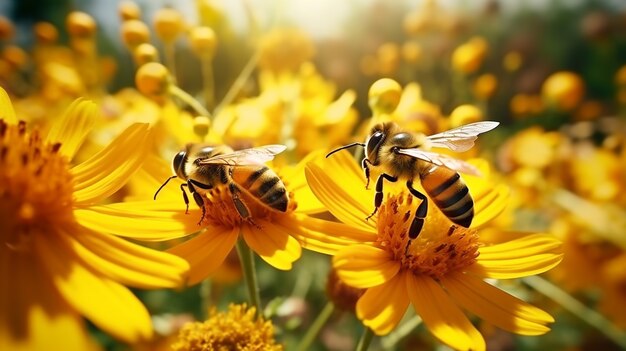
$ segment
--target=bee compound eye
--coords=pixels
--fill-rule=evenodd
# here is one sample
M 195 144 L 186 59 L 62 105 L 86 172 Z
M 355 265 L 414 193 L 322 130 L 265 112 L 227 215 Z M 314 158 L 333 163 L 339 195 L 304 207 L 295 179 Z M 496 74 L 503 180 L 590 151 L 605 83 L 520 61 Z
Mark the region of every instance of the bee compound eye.
M 173 168 L 175 173 L 179 176 L 181 176 L 181 173 L 183 169 L 185 160 L 186 158 L 186 151 L 179 151 L 181 152 L 177 153 L 173 159 Z M 185 177 L 180 177 L 183 178 Z
M 368 158 L 373 161 L 376 157 L 375 156 L 377 152 L 385 137 L 384 133 L 380 131 L 377 131 L 372 134 L 368 140 L 366 146 Z

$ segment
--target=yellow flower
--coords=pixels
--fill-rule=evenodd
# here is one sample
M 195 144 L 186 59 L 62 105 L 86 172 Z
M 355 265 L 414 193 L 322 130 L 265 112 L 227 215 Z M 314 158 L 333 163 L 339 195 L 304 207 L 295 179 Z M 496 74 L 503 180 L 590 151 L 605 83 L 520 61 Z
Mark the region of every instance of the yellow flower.
M 151 189 L 150 200 L 100 206 L 89 215 L 92 228 L 107 228 L 117 234 L 150 241 L 171 239 L 194 235 L 188 240 L 172 248 L 168 251 L 185 259 L 191 264 L 187 284 L 196 284 L 216 272 L 240 238 L 267 263 L 278 269 L 289 270 L 300 256 L 303 245 L 324 253 L 334 253 L 340 246 L 363 239 L 364 232 L 339 223 L 332 223 L 314 218 L 306 214 L 320 212 L 320 204 L 308 188 L 303 173 L 304 163 L 281 170 L 278 174 L 284 182 L 289 195 L 289 205 L 285 212 L 272 210 L 242 191 L 242 199 L 249 208 L 250 220 L 243 219 L 235 207 L 232 196 L 227 186 L 218 185 L 203 198 L 206 215 L 199 226 L 198 222 L 202 217 L 202 210 L 191 202 L 188 214 L 180 190 L 182 180 L 174 179 L 160 192 L 156 201 L 152 200 L 152 195 L 169 175 L 163 162 L 150 158 L 146 162 L 141 173 L 146 189 Z M 108 215 L 124 214 L 136 217 L 137 224 L 119 226 L 108 221 Z M 331 238 L 326 233 L 342 233 Z
M 175 287 L 181 284 L 188 266 L 184 260 L 169 254 L 154 251 L 109 234 L 109 230 L 95 231 L 84 225 L 81 212 L 90 211 L 96 204 L 120 189 L 131 174 L 137 170 L 146 154 L 146 145 L 150 135 L 147 125 L 137 124 L 130 127 L 104 149 L 82 163 L 71 166 L 70 162 L 95 120 L 96 108 L 93 103 L 79 100 L 72 105 L 64 116 L 43 136 L 37 129 L 28 131 L 24 122 L 16 122 L 10 105 L 3 97 L 0 111 L 6 119 L 0 121 L 0 235 L 2 241 L 0 248 L 0 278 L 3 288 L 0 304 L 0 349 L 11 350 L 53 349 L 84 350 L 90 345 L 81 315 L 106 332 L 125 342 L 134 342 L 152 337 L 151 318 L 147 310 L 125 285 L 141 288 Z M 130 224 L 122 215 L 107 218 L 123 226 Z
M 483 37 L 474 37 L 472 38 L 455 49 L 452 55 L 452 67 L 459 72 L 466 74 L 472 73 L 478 70 L 482 64 L 486 56 L 488 48 L 488 43 Z
M 580 103 L 584 96 L 585 92 L 585 84 L 581 77 L 575 73 L 567 71 L 562 71 L 551 74 L 544 82 L 541 89 L 542 96 L 547 103 L 557 109 L 565 111 L 569 111 L 575 108 Z
M 561 261 L 560 243 L 551 237 L 537 234 L 524 236 L 514 240 L 488 246 L 481 242 L 477 229 L 495 217 L 505 207 L 507 190 L 502 186 L 494 186 L 483 178 L 464 176 L 475 202 L 475 217 L 471 228 L 456 227 L 436 207 L 431 206 L 424 227 L 418 237 L 407 247 L 407 231 L 417 203 L 413 196 L 402 191 L 388 196 L 375 217 L 365 220 L 372 210 L 373 193 L 364 189 L 364 180 L 358 165 L 344 151 L 324 161 L 322 169 L 319 162 L 307 165 L 306 176 L 313 191 L 328 208 L 334 216 L 353 227 L 370 233 L 370 240 L 343 248 L 333 257 L 333 265 L 342 280 L 353 287 L 368 289 L 356 304 L 357 317 L 377 334 L 386 334 L 393 330 L 411 303 L 428 329 L 441 341 L 456 349 L 485 350 L 485 342 L 482 336 L 463 313 L 464 309 L 505 330 L 524 335 L 538 335 L 548 331 L 546 324 L 553 322 L 553 318 L 545 312 L 522 301 L 487 283 L 483 279 L 511 279 L 540 273 L 550 269 Z M 486 178 L 489 170 L 478 164 Z
M 298 70 L 301 64 L 308 61 L 314 56 L 315 52 L 314 44 L 309 36 L 304 32 L 296 28 L 276 28 L 262 37 L 259 43 L 259 50 L 260 54 L 259 63 L 259 67 L 264 70 L 268 70 L 276 74 L 283 72 L 293 72 Z
M 185 324 L 180 330 L 177 342 L 172 345 L 172 349 L 176 351 L 210 351 L 229 350 L 252 351 L 256 350 L 273 351 L 283 351 L 282 345 L 276 343 L 274 336 L 274 328 L 272 322 L 256 316 L 256 311 L 254 307 L 248 308 L 244 305 L 230 304 L 228 312 L 217 312 L 214 308 L 210 312 L 209 318 L 203 322 L 194 322 Z

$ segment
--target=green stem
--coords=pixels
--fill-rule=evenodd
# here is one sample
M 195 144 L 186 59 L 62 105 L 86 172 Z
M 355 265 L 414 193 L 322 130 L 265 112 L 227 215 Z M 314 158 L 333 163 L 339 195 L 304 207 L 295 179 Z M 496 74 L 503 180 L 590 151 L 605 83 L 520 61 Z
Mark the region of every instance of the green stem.
M 201 300 L 201 308 L 202 318 L 207 318 L 209 309 L 212 303 L 211 300 L 211 292 L 212 288 L 211 279 L 206 279 L 202 281 L 199 292 Z
M 416 315 L 409 319 L 409 320 L 402 324 L 389 334 L 381 339 L 381 342 L 384 349 L 393 349 L 397 343 L 412 332 L 416 328 L 422 323 L 422 319 Z
M 177 97 L 196 111 L 200 115 L 208 117 L 212 119 L 211 113 L 207 110 L 194 98 L 182 89 L 175 85 L 170 85 L 169 90 L 170 94 Z
M 166 66 L 168 69 L 170 73 L 173 80 L 174 84 L 177 84 L 176 70 L 175 57 L 175 46 L 173 42 L 169 43 L 164 44 L 164 48 L 166 59 Z
M 317 336 L 332 314 L 334 310 L 334 306 L 332 302 L 329 301 L 317 317 L 311 326 L 307 331 L 305 335 L 298 345 L 295 350 L 300 351 L 304 351 L 308 350 L 311 344 L 315 338 Z
M 626 350 L 626 333 L 619 329 L 604 316 L 596 311 L 586 306 L 575 298 L 549 281 L 539 276 L 530 276 L 522 279 L 526 284 L 557 303 L 565 309 L 589 324 L 598 330 L 611 340 L 622 348 Z
M 221 109 L 229 104 L 234 100 L 237 95 L 241 90 L 251 75 L 259 60 L 260 56 L 259 50 L 256 50 L 253 55 L 246 64 L 224 97 L 214 110 L 214 114 L 217 115 Z
M 356 351 L 365 351 L 368 349 L 371 342 L 373 338 L 373 332 L 369 327 L 365 327 L 365 329 L 357 345 Z
M 202 67 L 203 83 L 205 99 L 205 105 L 209 110 L 213 107 L 215 99 L 214 78 L 212 62 L 212 59 L 208 58 L 202 58 Z
M 261 312 L 261 304 L 258 283 L 255 271 L 254 258 L 254 254 L 245 242 L 243 238 L 240 238 L 237 243 L 237 250 L 242 267 L 244 278 L 248 291 L 250 304 L 256 308 L 256 315 L 259 316 Z

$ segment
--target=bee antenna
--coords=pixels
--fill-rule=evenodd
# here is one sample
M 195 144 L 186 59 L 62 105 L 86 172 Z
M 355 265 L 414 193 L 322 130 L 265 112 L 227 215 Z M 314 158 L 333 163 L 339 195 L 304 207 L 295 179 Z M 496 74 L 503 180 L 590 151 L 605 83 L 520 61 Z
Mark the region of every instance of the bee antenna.
M 159 187 L 159 188 L 154 195 L 153 199 L 156 200 L 158 193 L 162 190 L 160 189 L 164 188 L 171 179 L 178 178 L 176 177 L 178 176 L 174 175 L 170 177 Z
M 349 148 L 356 146 L 360 146 L 364 147 L 367 146 L 363 143 L 359 142 L 354 142 L 356 143 L 353 143 L 339 147 L 340 148 L 335 149 L 327 154 L 326 157 L 327 158 L 333 154 L 341 150 Z

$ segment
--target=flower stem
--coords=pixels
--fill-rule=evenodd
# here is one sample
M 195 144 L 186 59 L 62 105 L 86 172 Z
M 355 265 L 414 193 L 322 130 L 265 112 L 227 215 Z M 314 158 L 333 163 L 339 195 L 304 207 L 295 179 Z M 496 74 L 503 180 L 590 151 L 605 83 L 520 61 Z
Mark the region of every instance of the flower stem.
M 211 113 L 206 109 L 194 98 L 186 92 L 177 86 L 172 84 L 169 88 L 169 93 L 172 95 L 177 97 L 196 111 L 200 115 L 205 116 L 212 119 Z
M 213 65 L 212 59 L 207 57 L 202 59 L 202 67 L 203 83 L 205 99 L 205 105 L 207 109 L 211 109 L 213 107 L 215 98 L 214 80 Z
M 317 317 L 311 326 L 307 331 L 305 335 L 297 346 L 295 350 L 300 351 L 304 351 L 308 350 L 311 344 L 320 331 L 332 314 L 334 310 L 334 306 L 332 302 L 329 301 Z
M 619 329 L 604 316 L 596 311 L 586 306 L 578 300 L 546 279 L 538 276 L 529 276 L 522 279 L 525 283 L 537 291 L 554 301 L 573 314 L 589 324 L 601 332 L 607 337 L 622 348 L 626 350 L 626 333 Z
M 257 49 L 254 54 L 250 58 L 226 94 L 214 110 L 214 114 L 217 115 L 222 108 L 230 104 L 241 90 L 254 70 L 260 58 L 260 53 Z
M 254 254 L 245 242 L 243 238 L 240 238 L 237 243 L 237 250 L 242 267 L 244 278 L 248 291 L 250 304 L 256 308 L 256 316 L 258 317 L 261 312 L 261 306 L 259 289 L 254 264 Z
M 416 315 L 402 324 L 389 334 L 381 339 L 381 342 L 384 349 L 394 349 L 395 345 L 401 340 L 409 334 L 422 323 L 422 319 Z
M 176 70 L 175 55 L 175 46 L 173 42 L 169 42 L 164 44 L 164 48 L 166 59 L 166 66 L 170 73 L 174 84 L 177 84 Z
M 371 342 L 373 338 L 373 332 L 369 327 L 365 327 L 365 329 L 357 345 L 356 351 L 365 351 L 368 349 Z

